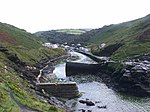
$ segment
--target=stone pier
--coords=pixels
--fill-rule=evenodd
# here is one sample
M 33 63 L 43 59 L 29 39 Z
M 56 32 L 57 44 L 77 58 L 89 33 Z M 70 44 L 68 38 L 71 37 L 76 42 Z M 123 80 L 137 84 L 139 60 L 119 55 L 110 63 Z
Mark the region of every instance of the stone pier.
M 84 74 L 93 73 L 91 74 L 96 73 L 98 72 L 100 68 L 100 64 L 89 64 L 81 63 L 71 62 L 67 62 L 66 65 L 66 75 L 68 76 L 77 75 L 81 73 L 86 73 Z

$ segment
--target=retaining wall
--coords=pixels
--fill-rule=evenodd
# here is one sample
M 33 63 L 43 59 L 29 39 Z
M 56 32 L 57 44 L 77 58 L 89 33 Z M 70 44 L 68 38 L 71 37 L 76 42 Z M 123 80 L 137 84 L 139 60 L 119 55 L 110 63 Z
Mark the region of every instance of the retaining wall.
M 43 91 L 42 90 L 42 89 L 47 93 L 53 96 L 58 97 L 67 98 L 71 98 L 78 97 L 79 95 L 79 93 L 77 85 L 75 82 L 69 82 L 67 83 L 38 83 L 36 84 L 37 90 Z

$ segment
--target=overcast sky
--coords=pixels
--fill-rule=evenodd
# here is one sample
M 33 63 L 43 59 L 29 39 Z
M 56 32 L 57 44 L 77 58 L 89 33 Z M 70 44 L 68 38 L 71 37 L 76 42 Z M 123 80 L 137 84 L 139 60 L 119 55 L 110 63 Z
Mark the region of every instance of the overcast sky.
M 150 0 L 0 0 L 0 22 L 11 24 L 22 29 L 24 29 L 30 32 L 35 32 L 39 31 L 56 29 L 75 28 L 99 28 L 105 25 L 114 24 L 131 20 L 139 18 L 145 16 L 150 13 Z

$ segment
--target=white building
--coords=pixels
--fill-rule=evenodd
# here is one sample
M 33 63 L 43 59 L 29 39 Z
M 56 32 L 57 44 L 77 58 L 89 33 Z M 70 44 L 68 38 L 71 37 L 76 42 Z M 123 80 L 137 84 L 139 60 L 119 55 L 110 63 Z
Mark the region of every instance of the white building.
M 42 45 L 49 48 L 58 48 L 58 45 L 57 44 L 47 43 L 45 43 L 43 44 Z
M 46 47 L 50 47 L 51 45 L 51 43 L 43 43 L 45 44 L 41 44 Z
M 81 47 L 78 49 L 84 52 L 88 52 L 92 51 L 88 48 Z
M 54 44 L 50 47 L 54 48 L 58 48 L 58 45 L 56 44 Z
M 77 44 L 78 47 L 82 46 L 80 45 L 82 44 Z
M 99 49 L 100 48 L 106 47 L 104 46 L 107 44 L 103 43 L 99 45 Z

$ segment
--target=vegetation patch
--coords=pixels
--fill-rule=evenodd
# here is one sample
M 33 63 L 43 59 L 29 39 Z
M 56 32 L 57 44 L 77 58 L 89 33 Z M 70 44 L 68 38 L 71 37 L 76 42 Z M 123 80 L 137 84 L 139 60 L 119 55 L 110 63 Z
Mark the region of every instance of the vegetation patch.
M 4 42 L 12 44 L 16 44 L 17 43 L 15 38 L 11 37 L 6 33 L 0 32 L 0 41 L 3 42 Z
M 150 29 L 147 29 L 147 30 L 143 32 L 139 37 L 138 35 L 138 40 L 141 41 L 150 41 Z

